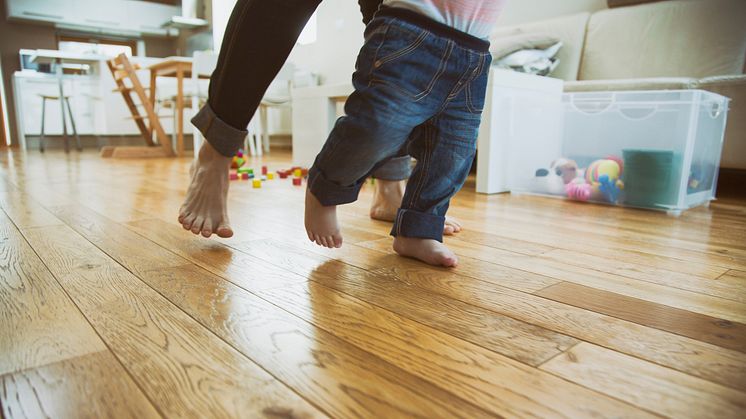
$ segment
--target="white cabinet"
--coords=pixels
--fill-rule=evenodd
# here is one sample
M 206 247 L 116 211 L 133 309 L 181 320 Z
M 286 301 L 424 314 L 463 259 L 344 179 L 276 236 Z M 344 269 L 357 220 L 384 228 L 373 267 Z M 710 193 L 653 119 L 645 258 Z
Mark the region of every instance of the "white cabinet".
M 58 23 L 67 27 L 74 27 L 78 29 L 104 33 L 139 33 L 151 35 L 178 35 L 178 29 L 163 29 L 162 25 L 176 15 L 181 15 L 181 7 L 137 0 L 7 0 L 8 18 L 39 22 Z
M 144 33 L 161 34 L 166 34 L 167 30 L 162 28 L 163 24 L 171 19 L 171 17 L 181 14 L 181 8 L 177 6 L 166 5 L 136 0 L 124 0 L 126 11 L 126 20 L 129 29 Z
M 68 20 L 72 17 L 73 11 L 70 7 L 69 2 L 56 0 L 6 0 L 8 15 L 9 18 L 14 18 L 46 22 L 63 22 Z
M 126 27 L 127 23 L 124 18 L 126 15 L 126 5 L 124 1 L 120 0 L 103 2 L 100 0 L 73 0 L 73 7 L 75 16 L 73 19 L 76 24 L 120 30 Z

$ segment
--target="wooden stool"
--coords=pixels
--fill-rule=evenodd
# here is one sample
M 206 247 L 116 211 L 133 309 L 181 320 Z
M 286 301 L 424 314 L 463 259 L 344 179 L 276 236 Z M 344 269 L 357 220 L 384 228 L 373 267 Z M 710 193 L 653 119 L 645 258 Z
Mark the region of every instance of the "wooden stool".
M 68 141 L 66 120 L 64 112 L 65 106 L 66 103 L 67 112 L 69 116 L 73 133 L 76 140 L 76 147 L 78 151 L 82 150 L 81 142 L 77 132 L 74 119 L 69 101 L 69 96 L 65 96 L 62 108 L 62 119 L 63 135 L 65 148 L 65 152 L 69 152 L 69 145 Z M 60 100 L 60 96 L 46 95 L 39 95 L 42 99 L 41 129 L 39 146 L 40 152 L 44 152 L 45 124 L 45 116 L 46 100 Z

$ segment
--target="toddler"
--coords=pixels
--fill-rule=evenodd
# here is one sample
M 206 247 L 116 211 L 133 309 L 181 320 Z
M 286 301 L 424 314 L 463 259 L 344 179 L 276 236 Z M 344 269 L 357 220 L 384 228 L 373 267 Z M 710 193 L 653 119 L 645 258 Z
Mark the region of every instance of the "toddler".
M 310 240 L 327 247 L 341 247 L 342 239 L 336 215 L 336 206 L 355 201 L 366 177 L 389 159 L 409 154 L 418 161 L 409 180 L 391 232 L 394 237 L 394 250 L 401 255 L 415 258 L 430 264 L 451 267 L 458 264 L 456 256 L 442 244 L 443 226 L 450 199 L 463 185 L 473 161 L 491 58 L 487 39 L 504 4 L 503 0 L 385 0 L 365 32 L 365 42 L 359 54 L 353 78 L 354 91 L 345 104 L 345 116 L 339 119 L 310 170 L 306 195 L 305 226 Z

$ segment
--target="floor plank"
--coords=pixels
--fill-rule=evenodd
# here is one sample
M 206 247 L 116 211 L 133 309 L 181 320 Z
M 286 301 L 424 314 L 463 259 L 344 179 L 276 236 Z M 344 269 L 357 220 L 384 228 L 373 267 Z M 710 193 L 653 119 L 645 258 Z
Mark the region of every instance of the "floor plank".
M 111 417 L 141 419 L 161 417 L 153 405 L 135 384 L 110 352 L 104 351 L 89 354 L 59 362 L 6 375 L 0 377 L 0 405 L 5 418 L 98 418 Z
M 194 318 L 305 397 L 311 399 L 325 411 L 336 417 L 455 417 L 473 418 L 487 416 L 488 413 L 453 395 L 323 331 L 242 289 L 194 265 L 156 270 L 144 273 L 143 279 Z
M 56 206 L 50 207 L 50 211 L 69 226 L 120 264 L 136 274 L 156 268 L 162 268 L 180 266 L 186 264 L 186 260 L 158 245 L 143 238 L 125 227 L 81 205 L 73 205 L 69 206 Z
M 35 367 L 103 350 L 106 348 L 93 329 L 43 264 L 4 212 L 0 210 L 0 355 L 0 375 L 7 373 Z
M 27 234 L 32 245 L 49 256 L 45 262 L 141 388 L 151 397 L 166 416 L 200 415 L 213 416 L 267 415 L 273 412 L 284 412 L 285 416 L 296 415 L 322 416 L 320 412 L 255 364 L 226 344 L 127 271 L 68 227 L 51 227 L 29 230 Z M 90 262 L 77 269 L 70 270 L 70 260 L 84 261 L 90 258 Z
M 293 313 L 344 339 L 397 365 L 434 382 L 449 386 L 454 393 L 505 416 L 524 416 L 529 415 L 567 417 L 603 415 L 642 417 L 644 412 L 582 388 L 573 386 L 551 375 L 537 375 L 535 369 L 434 330 L 355 298 L 334 291 L 323 285 L 311 281 L 292 287 L 265 291 L 260 294 L 276 304 L 281 304 Z
M 571 283 L 562 283 L 548 287 L 534 294 L 566 304 L 582 308 L 684 336 L 723 347 L 746 352 L 746 325 L 695 313 L 587 287 Z
M 557 374 L 568 380 L 600 391 L 635 405 L 655 411 L 665 416 L 674 417 L 709 418 L 742 418 L 746 407 L 746 393 L 734 390 L 672 370 L 649 363 L 586 343 L 582 343 L 544 365 L 540 369 Z
M 417 271 L 393 266 L 372 271 L 392 280 L 400 281 L 426 289 L 533 324 L 625 353 L 738 389 L 746 390 L 746 356 L 742 353 L 590 311 L 496 285 L 462 279 L 445 280 L 454 273 L 445 272 L 448 276 L 444 278 L 441 274 L 444 270 L 422 267 Z M 372 267 L 360 254 L 364 252 L 378 253 L 378 258 L 384 253 L 351 245 L 340 253 L 308 245 L 306 252 L 311 251 L 327 256 L 337 256 L 346 263 L 362 267 Z
M 746 303 L 746 289 L 738 284 L 732 284 L 727 281 L 716 281 L 688 274 L 682 273 L 620 261 L 612 260 L 580 252 L 557 249 L 543 254 L 542 257 L 568 264 L 611 274 L 681 289 L 698 293 L 731 300 L 741 303 Z
M 306 278 L 326 283 L 332 283 L 344 292 L 355 295 L 426 324 L 435 325 L 460 337 L 514 358 L 536 365 L 575 343 L 574 339 L 503 316 L 437 295 L 426 295 L 403 284 L 390 281 L 381 281 L 364 270 L 345 265 L 324 266 L 325 259 L 297 253 L 272 241 L 261 241 L 241 244 L 237 246 L 242 252 L 226 248 L 225 252 L 230 252 L 234 259 L 241 259 L 243 254 L 254 257 L 253 267 L 254 271 L 271 272 L 269 278 L 282 276 L 286 283 L 304 283 Z M 159 221 L 131 223 L 144 234 L 166 247 L 186 255 L 189 249 L 202 243 L 201 239 L 182 235 L 177 226 L 165 224 Z M 256 287 L 254 282 L 225 271 L 221 276 L 250 291 L 279 287 L 267 285 Z M 195 258 L 189 260 L 213 272 L 221 272 L 220 262 L 204 258 Z M 396 300 L 391 299 L 389 295 L 397 295 Z
M 536 365 L 577 343 L 575 339 L 501 315 L 443 295 L 435 294 L 403 282 L 387 279 L 385 272 L 372 272 L 311 254 L 298 252 L 276 242 L 262 241 L 243 243 L 240 248 L 260 256 L 269 261 L 329 287 L 448 333 L 452 335 L 531 365 Z M 411 263 L 392 255 L 385 255 L 379 259 L 377 266 L 389 266 L 393 263 L 402 264 Z M 279 259 L 274 255 L 288 253 L 286 258 Z M 396 301 L 391 299 L 390 295 L 397 295 Z M 419 263 L 414 264 L 421 268 Z

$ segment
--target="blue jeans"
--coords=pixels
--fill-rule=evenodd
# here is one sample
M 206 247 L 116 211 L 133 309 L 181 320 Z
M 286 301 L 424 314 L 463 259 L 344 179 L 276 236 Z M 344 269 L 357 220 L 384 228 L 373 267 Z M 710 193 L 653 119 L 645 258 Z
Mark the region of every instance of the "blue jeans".
M 451 198 L 463 185 L 474 158 L 491 57 L 488 51 L 489 43 L 402 9 L 382 8 L 366 30 L 366 41 L 359 54 L 353 81 L 355 90 L 345 105 L 346 116 L 339 119 L 309 173 L 309 191 L 325 206 L 345 204 L 356 200 L 365 178 L 392 159 L 409 154 L 418 162 L 411 175 L 391 233 L 395 236 L 435 239 L 441 241 L 446 212 Z

